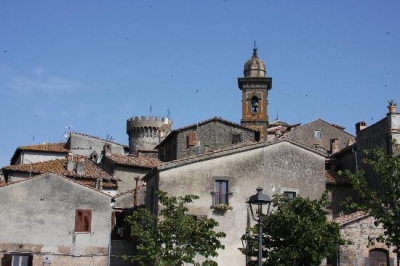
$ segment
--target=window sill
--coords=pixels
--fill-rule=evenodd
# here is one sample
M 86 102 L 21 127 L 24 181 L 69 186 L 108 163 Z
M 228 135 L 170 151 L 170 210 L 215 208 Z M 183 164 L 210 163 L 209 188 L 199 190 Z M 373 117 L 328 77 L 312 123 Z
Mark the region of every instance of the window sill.
M 228 210 L 232 210 L 233 208 L 234 207 L 224 204 L 220 204 L 218 205 L 214 205 L 210 207 L 212 209 L 216 211 L 219 211 L 224 212 Z

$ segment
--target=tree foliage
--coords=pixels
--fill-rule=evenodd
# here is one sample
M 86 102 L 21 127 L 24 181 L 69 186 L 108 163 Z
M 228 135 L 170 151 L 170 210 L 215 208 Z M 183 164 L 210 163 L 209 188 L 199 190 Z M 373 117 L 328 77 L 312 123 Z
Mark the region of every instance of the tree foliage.
M 340 237 L 339 230 L 339 224 L 327 220 L 325 208 L 328 203 L 326 193 L 318 200 L 311 200 L 307 198 L 298 197 L 291 199 L 284 195 L 275 195 L 272 201 L 275 210 L 265 218 L 263 225 L 263 265 L 285 266 L 290 265 L 306 265 L 308 266 L 319 265 L 324 258 L 336 256 L 337 244 L 343 244 L 346 242 Z M 251 228 L 252 234 L 249 240 L 250 247 L 249 251 L 241 250 L 246 254 L 250 256 L 256 257 L 258 252 L 257 231 L 257 227 Z M 255 262 L 250 262 L 249 265 L 256 265 Z
M 165 192 L 158 191 L 158 196 L 159 202 L 163 205 L 158 215 L 154 215 L 145 209 L 139 209 L 125 220 L 130 224 L 132 234 L 137 240 L 137 255 L 133 257 L 132 261 L 137 261 L 139 265 L 170 266 L 178 266 L 187 263 L 191 263 L 195 265 L 216 265 L 218 264 L 210 258 L 217 256 L 217 250 L 224 248 L 219 239 L 225 237 L 225 233 L 221 232 L 216 232 L 213 230 L 218 224 L 214 219 L 196 219 L 192 216 L 188 214 L 188 209 L 185 204 L 191 203 L 199 197 L 192 195 L 188 195 L 181 197 L 168 196 Z M 202 262 L 195 262 L 195 257 L 200 255 Z
M 376 240 L 383 242 L 389 246 L 393 245 L 398 248 L 400 245 L 400 156 L 390 156 L 382 149 L 373 150 L 365 152 L 365 157 L 363 161 L 367 167 L 378 181 L 376 187 L 370 186 L 366 178 L 365 171 L 361 170 L 356 173 L 352 173 L 346 170 L 345 175 L 349 177 L 351 181 L 358 198 L 357 202 L 348 200 L 347 205 L 358 210 L 364 211 L 374 217 L 376 225 L 382 224 L 384 231 L 383 235 Z M 395 145 L 397 149 L 400 147 Z

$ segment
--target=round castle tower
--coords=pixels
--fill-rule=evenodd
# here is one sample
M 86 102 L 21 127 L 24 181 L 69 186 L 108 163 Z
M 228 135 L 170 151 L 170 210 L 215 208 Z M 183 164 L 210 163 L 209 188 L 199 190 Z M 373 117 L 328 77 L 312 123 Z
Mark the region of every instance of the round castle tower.
M 129 154 L 136 154 L 140 150 L 153 150 L 160 142 L 171 130 L 172 122 L 169 118 L 165 118 L 149 116 L 150 117 L 142 116 L 139 118 L 138 116 L 127 119 L 127 133 L 129 136 Z

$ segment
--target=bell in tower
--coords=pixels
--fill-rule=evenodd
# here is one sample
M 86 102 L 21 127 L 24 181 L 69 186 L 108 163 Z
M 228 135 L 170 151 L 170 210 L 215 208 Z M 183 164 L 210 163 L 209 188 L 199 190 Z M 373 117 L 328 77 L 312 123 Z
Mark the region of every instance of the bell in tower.
M 265 64 L 262 60 L 258 58 L 256 45 L 254 45 L 252 57 L 244 64 L 244 78 L 238 78 L 238 83 L 239 87 L 242 92 L 242 114 L 241 125 L 254 130 L 258 132 L 257 140 L 266 141 L 267 137 L 268 119 L 267 111 L 268 97 L 268 92 L 272 87 L 272 77 L 266 77 L 266 69 Z

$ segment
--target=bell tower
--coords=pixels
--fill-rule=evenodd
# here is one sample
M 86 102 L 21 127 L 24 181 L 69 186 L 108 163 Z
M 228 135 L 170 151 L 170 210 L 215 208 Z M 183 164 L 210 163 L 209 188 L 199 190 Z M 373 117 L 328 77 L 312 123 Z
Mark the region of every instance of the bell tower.
M 272 77 L 266 77 L 266 70 L 264 62 L 258 58 L 256 45 L 254 45 L 252 57 L 244 64 L 244 78 L 238 78 L 238 85 L 242 93 L 242 114 L 241 125 L 254 130 L 258 132 L 257 140 L 263 141 L 267 141 L 268 116 L 267 114 L 268 92 L 272 87 Z

